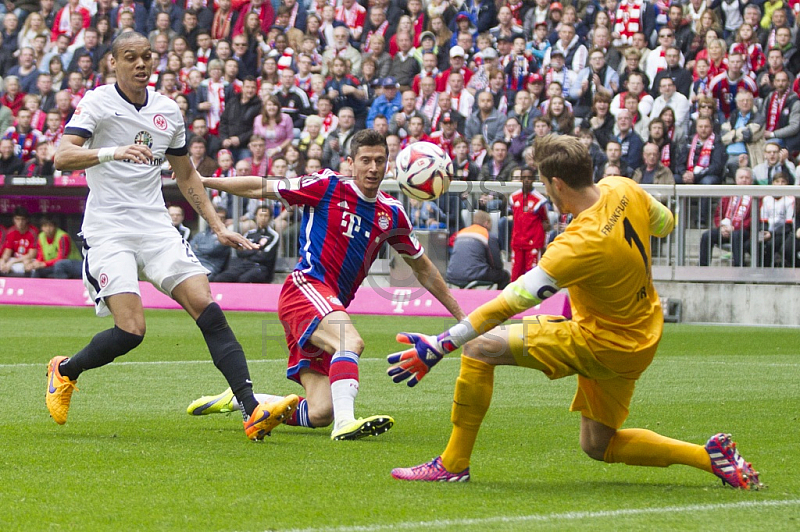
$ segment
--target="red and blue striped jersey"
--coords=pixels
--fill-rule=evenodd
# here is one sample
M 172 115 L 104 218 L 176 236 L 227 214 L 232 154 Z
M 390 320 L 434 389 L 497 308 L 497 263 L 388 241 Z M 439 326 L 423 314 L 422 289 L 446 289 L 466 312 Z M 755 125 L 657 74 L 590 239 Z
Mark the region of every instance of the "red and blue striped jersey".
M 380 251 L 384 243 L 388 243 L 399 253 L 415 258 L 421 256 L 424 251 L 414 234 L 412 225 L 400 201 L 380 191 L 376 198 L 367 198 L 357 187 L 353 180 L 344 178 L 328 169 L 302 178 L 290 185 L 285 181 L 278 185 L 276 193 L 283 202 L 289 205 L 302 205 L 304 209 L 299 234 L 300 259 L 295 269 L 324 283 L 336 293 L 343 306 L 347 307 Z

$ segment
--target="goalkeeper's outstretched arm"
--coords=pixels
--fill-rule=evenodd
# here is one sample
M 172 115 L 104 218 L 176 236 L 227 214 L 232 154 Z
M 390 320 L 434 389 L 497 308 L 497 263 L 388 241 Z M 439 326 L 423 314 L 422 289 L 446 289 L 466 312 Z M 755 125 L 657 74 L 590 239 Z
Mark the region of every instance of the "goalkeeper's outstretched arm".
M 482 305 L 470 313 L 466 318 L 437 337 L 440 346 L 447 352 L 451 352 L 468 342 L 496 327 L 515 315 L 540 303 L 545 299 L 557 293 L 559 289 L 557 282 L 541 268 L 537 266 L 509 285 L 494 299 Z

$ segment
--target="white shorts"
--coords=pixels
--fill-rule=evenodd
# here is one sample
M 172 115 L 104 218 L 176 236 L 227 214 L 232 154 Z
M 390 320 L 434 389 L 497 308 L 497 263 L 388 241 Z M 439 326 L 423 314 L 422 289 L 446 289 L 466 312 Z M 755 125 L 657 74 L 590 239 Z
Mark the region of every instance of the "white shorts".
M 208 275 L 209 271 L 197 259 L 190 246 L 177 231 L 150 235 L 119 235 L 87 238 L 84 245 L 83 280 L 91 298 L 95 301 L 97 316 L 109 316 L 110 312 L 105 303 L 105 297 L 122 293 L 133 293 L 140 295 L 138 280 L 148 281 L 159 290 L 171 297 L 173 289 L 186 279 L 198 275 Z

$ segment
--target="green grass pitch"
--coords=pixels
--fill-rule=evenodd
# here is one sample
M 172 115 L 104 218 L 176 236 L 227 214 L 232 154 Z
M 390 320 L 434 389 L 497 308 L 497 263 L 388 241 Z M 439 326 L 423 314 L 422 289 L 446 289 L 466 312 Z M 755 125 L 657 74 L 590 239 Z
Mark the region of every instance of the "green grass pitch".
M 153 530 L 157 531 L 368 530 L 663 530 L 760 529 L 773 531 L 800 530 L 800 422 L 800 346 L 797 329 L 667 325 L 658 356 L 639 384 L 626 426 L 648 428 L 673 437 L 700 443 L 719 430 L 733 433 L 745 458 L 755 463 L 769 489 L 751 493 L 724 488 L 714 476 L 686 467 L 646 468 L 598 463 L 581 454 L 578 443 L 579 415 L 567 412 L 575 386 L 574 377 L 553 382 L 530 370 L 499 368 L 493 401 L 474 452 L 471 483 L 425 485 L 395 481 L 388 476 L 392 467 L 414 465 L 440 454 L 450 433 L 449 412 L 458 362 L 446 359 L 414 389 L 392 383 L 385 375 L 385 355 L 395 350 L 394 333 L 403 330 L 440 331 L 445 320 L 382 316 L 355 316 L 356 324 L 366 342 L 356 414 L 392 414 L 396 427 L 380 437 L 354 442 L 331 442 L 328 429 L 306 430 L 281 426 L 261 444 L 247 442 L 238 415 L 193 418 L 184 413 L 187 404 L 200 395 L 219 392 L 227 386 L 212 364 L 199 332 L 188 316 L 178 311 L 147 311 L 148 333 L 144 343 L 121 361 L 81 376 L 66 426 L 58 426 L 49 418 L 44 403 L 46 361 L 55 354 L 72 354 L 112 321 L 94 318 L 92 309 L 0 307 L 0 389 L 4 392 L 0 420 L 0 530 Z M 229 312 L 229 320 L 247 352 L 257 392 L 301 393 L 301 388 L 286 379 L 282 331 L 274 315 Z

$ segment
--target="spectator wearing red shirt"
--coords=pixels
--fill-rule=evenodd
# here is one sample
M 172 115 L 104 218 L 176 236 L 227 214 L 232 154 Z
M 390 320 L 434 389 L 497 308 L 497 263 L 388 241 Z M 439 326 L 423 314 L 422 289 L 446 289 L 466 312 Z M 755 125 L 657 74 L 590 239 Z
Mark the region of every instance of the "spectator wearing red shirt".
M 14 226 L 8 230 L 5 242 L 0 255 L 0 274 L 7 275 L 23 275 L 30 270 L 37 253 L 37 242 L 38 230 L 29 224 L 29 212 L 22 206 L 15 208 L 13 218 Z
M 265 35 L 268 34 L 271 27 L 275 19 L 275 14 L 271 2 L 267 0 L 250 0 L 252 1 L 244 5 L 239 12 L 238 18 L 234 27 L 233 35 L 236 36 L 243 32 L 246 15 L 251 12 L 257 13 L 261 22 L 261 27 Z
M 473 73 L 471 70 L 465 67 L 465 50 L 460 46 L 455 46 L 450 49 L 450 68 L 440 73 L 436 78 L 437 83 L 436 88 L 437 92 L 443 92 L 447 91 L 447 85 L 451 72 L 459 72 L 463 75 L 465 87 L 467 85 L 472 77 Z
M 341 5 L 335 9 L 335 20 L 344 23 L 350 31 L 351 37 L 353 41 L 359 41 L 363 32 L 365 21 L 366 23 L 366 9 L 354 0 L 342 0 Z
M 463 138 L 456 130 L 456 121 L 450 112 L 446 112 L 441 115 L 438 121 L 440 129 L 433 132 L 430 136 L 430 140 L 437 145 L 450 156 L 451 160 L 456 159 L 453 145 L 456 139 Z
M 7 76 L 4 81 L 5 92 L 0 97 L 0 104 L 1 104 L 9 108 L 14 116 L 15 118 L 19 111 L 23 106 L 25 93 L 21 92 L 21 86 L 19 80 L 16 76 Z
M 509 199 L 512 215 L 511 247 L 513 254 L 513 260 L 511 278 L 512 282 L 537 265 L 545 246 L 545 237 L 549 227 L 549 222 L 547 206 L 547 198 L 532 188 L 535 178 L 533 169 L 525 166 L 514 170 L 512 176 L 513 181 L 522 181 L 522 189 L 518 190 L 511 194 Z
M 70 18 L 73 11 L 81 14 L 83 20 L 82 27 L 87 29 L 91 24 L 91 15 L 89 11 L 80 5 L 80 0 L 68 0 L 68 4 L 56 13 L 52 28 L 51 41 L 55 41 L 60 34 L 70 34 Z

